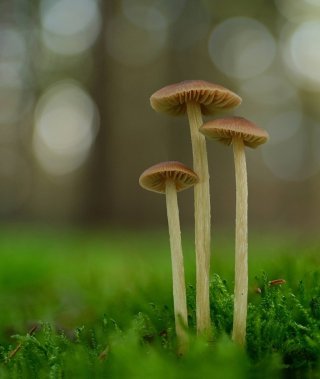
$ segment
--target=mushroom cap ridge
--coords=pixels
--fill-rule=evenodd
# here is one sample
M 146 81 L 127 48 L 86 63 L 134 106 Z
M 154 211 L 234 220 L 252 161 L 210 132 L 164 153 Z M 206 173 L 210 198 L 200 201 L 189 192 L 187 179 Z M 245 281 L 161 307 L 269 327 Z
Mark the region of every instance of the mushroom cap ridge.
M 198 177 L 196 173 L 192 170 L 183 164 L 177 161 L 169 161 L 165 162 L 162 162 L 152 166 L 145 170 L 141 175 L 139 179 L 139 183 L 141 187 L 148 190 L 159 193 L 166 193 L 166 182 L 168 179 L 174 181 L 176 188 L 178 192 L 188 188 L 192 186 L 198 182 Z
M 211 114 L 221 110 L 234 108 L 240 104 L 242 100 L 238 95 L 220 85 L 201 80 L 188 80 L 182 82 L 169 85 L 162 88 L 154 93 L 150 98 L 150 102 L 153 109 L 159 112 L 164 112 L 173 115 L 180 115 L 186 113 L 186 102 L 192 102 L 199 103 L 201 108 L 202 114 Z
M 231 145 L 233 137 L 238 137 L 242 139 L 245 145 L 249 147 L 254 148 L 266 142 L 270 138 L 267 132 L 257 126 L 252 122 L 242 117 L 230 117 L 228 118 L 224 118 L 212 120 L 207 122 L 201 126 L 199 130 L 203 134 L 208 137 L 219 141 L 227 145 Z

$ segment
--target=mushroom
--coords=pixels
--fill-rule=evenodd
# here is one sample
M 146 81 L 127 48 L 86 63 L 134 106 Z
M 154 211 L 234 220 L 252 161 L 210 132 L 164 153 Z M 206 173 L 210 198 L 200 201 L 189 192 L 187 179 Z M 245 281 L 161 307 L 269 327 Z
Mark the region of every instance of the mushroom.
M 150 99 L 152 108 L 159 112 L 164 112 L 173 115 L 181 115 L 187 113 L 190 126 L 193 155 L 193 168 L 199 177 L 199 182 L 194 189 L 195 223 L 196 276 L 196 308 L 197 328 L 198 334 L 210 334 L 211 325 L 210 316 L 209 291 L 210 259 L 210 241 L 211 225 L 210 214 L 211 210 L 210 203 L 209 174 L 205 137 L 199 133 L 199 128 L 203 123 L 202 114 L 211 114 L 217 111 L 229 109 L 233 108 L 241 103 L 241 98 L 237 95 L 225 88 L 219 85 L 200 80 L 190 80 L 167 86 L 159 90 L 152 95 Z
M 144 171 L 139 178 L 139 182 L 142 187 L 148 190 L 166 194 L 166 201 L 167 213 L 170 241 L 172 268 L 174 309 L 176 332 L 181 349 L 183 350 L 187 343 L 187 337 L 186 328 L 188 325 L 186 295 L 183 258 L 178 204 L 177 199 L 177 192 L 181 191 L 192 186 L 198 182 L 198 176 L 190 169 L 180 162 L 174 161 L 169 161 L 157 164 Z
M 248 197 L 247 174 L 245 154 L 245 145 L 255 149 L 259 145 L 265 143 L 269 138 L 268 133 L 243 117 L 231 117 L 206 122 L 200 129 L 201 133 L 208 137 L 215 139 L 227 145 L 233 144 L 235 166 L 236 194 L 235 257 L 235 279 L 234 302 L 234 308 L 233 329 L 232 336 L 233 340 L 241 345 L 245 345 L 247 309 L 248 283 L 248 254 L 247 229 Z

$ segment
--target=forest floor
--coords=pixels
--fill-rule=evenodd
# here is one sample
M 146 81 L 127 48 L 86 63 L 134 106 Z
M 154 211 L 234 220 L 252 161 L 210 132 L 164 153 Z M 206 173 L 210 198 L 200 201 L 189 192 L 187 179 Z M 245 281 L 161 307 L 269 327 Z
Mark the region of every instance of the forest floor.
M 232 233 L 217 232 L 213 242 L 212 257 L 211 310 L 213 325 L 213 336 L 210 342 L 195 336 L 195 274 L 192 234 L 183 239 L 188 300 L 190 342 L 188 351 L 182 356 L 178 356 L 173 321 L 170 255 L 168 237 L 164 231 L 124 231 L 107 229 L 100 231 L 38 229 L 15 226 L 0 229 L 0 378 L 162 378 L 203 378 L 207 375 L 226 378 L 257 377 L 299 377 L 305 374 L 316 378 L 320 373 L 320 240 L 295 233 L 251 233 L 249 239 L 249 301 L 246 349 L 241 349 L 232 342 L 230 336 L 232 327 L 234 243 Z M 286 282 L 280 285 L 272 281 L 283 278 Z

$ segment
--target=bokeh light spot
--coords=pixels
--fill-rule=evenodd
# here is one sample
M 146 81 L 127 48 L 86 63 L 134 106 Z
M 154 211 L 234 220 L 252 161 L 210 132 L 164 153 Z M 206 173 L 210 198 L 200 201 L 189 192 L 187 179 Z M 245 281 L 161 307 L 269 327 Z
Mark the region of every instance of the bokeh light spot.
M 26 111 L 30 110 L 30 106 L 32 105 L 34 98 L 31 87 L 28 82 L 30 78 L 27 59 L 28 55 L 26 42 L 25 38 L 20 30 L 11 25 L 0 24 L 0 112 L 0 125 L 10 125 L 18 121 L 24 117 Z
M 81 53 L 90 47 L 95 41 L 99 33 L 101 26 L 101 15 L 96 1 L 92 0 L 42 0 L 41 7 L 42 38 L 45 45 L 50 49 L 58 54 L 71 55 Z
M 312 6 L 320 8 L 320 5 L 319 0 L 304 0 L 304 3 L 307 4 L 312 5 Z
M 279 11 L 285 18 L 291 22 L 300 22 L 304 20 L 311 19 L 315 19 L 319 18 L 320 14 L 320 4 L 319 0 L 275 0 L 275 4 Z
M 298 80 L 298 84 L 301 86 L 311 90 L 320 90 L 320 51 L 319 47 L 320 33 L 320 21 L 309 21 L 302 23 L 297 27 L 294 30 L 284 41 L 285 46 L 284 55 L 285 62 L 292 71 Z
M 140 5 L 131 1 L 122 1 L 123 8 L 123 12 L 130 22 L 141 28 L 141 27 L 150 30 L 157 30 L 166 29 L 168 22 L 164 15 L 154 6 L 146 5 Z
M 26 48 L 24 39 L 22 33 L 16 28 L 4 25 L 0 25 L 0 38 L 1 60 L 11 60 L 9 61 L 16 60 L 24 60 L 26 53 Z
M 276 44 L 274 38 L 265 26 L 256 20 L 250 18 L 240 17 L 234 17 L 226 20 L 214 28 L 210 35 L 208 48 L 210 56 L 214 64 L 225 74 L 238 79 L 248 79 L 264 72 L 271 64 L 275 58 L 276 48 Z
M 73 82 L 65 82 L 59 83 L 48 89 L 46 93 L 41 97 L 37 106 L 35 117 L 35 126 L 33 140 L 33 144 L 35 155 L 42 167 L 51 174 L 58 175 L 62 175 L 72 172 L 83 164 L 87 157 L 96 134 L 98 123 L 97 109 L 89 96 L 80 86 Z

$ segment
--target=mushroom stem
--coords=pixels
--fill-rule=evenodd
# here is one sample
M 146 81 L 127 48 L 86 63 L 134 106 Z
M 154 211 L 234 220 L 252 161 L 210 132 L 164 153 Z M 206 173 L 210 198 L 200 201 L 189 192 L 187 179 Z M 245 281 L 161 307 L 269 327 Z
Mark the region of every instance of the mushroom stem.
M 210 202 L 209 177 L 208 163 L 205 137 L 198 131 L 203 123 L 200 104 L 191 102 L 187 102 L 187 112 L 190 124 L 191 138 L 193 154 L 194 170 L 199 177 L 199 183 L 195 185 L 194 190 L 195 222 L 195 238 L 196 260 L 196 307 L 197 329 L 198 334 L 210 335 L 211 331 L 209 292 L 210 260 Z
M 172 266 L 173 288 L 174 311 L 176 332 L 180 349 L 182 352 L 188 343 L 188 336 L 186 330 L 188 323 L 185 281 L 184 270 L 184 266 L 182 249 L 180 224 L 179 215 L 176 186 L 173 180 L 167 180 L 166 185 L 166 200 L 168 224 L 169 230 Z
M 247 305 L 248 287 L 248 222 L 247 218 L 248 206 L 248 193 L 247 174 L 245 154 L 243 139 L 234 137 L 232 141 L 234 154 L 236 187 L 236 204 L 235 259 L 235 279 L 234 302 L 234 313 L 232 339 L 237 343 L 243 346 L 245 344 L 246 332 Z

